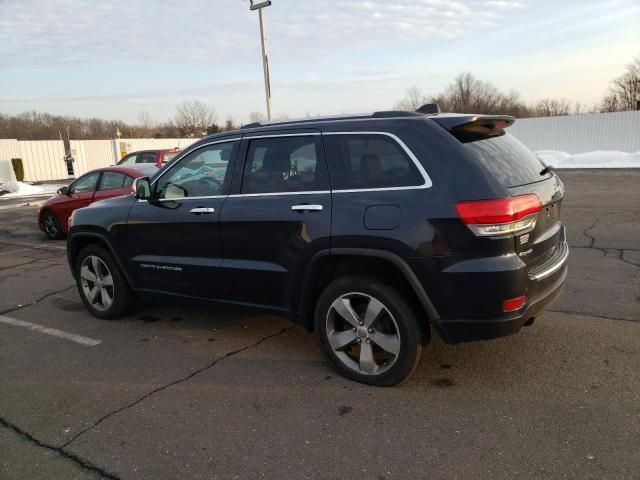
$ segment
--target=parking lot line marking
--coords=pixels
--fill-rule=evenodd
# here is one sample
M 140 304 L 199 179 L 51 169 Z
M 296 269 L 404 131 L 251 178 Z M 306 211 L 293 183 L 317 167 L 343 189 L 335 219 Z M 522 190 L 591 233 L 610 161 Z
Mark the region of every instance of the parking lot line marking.
M 17 246 L 30 248 L 35 249 L 39 249 L 48 250 L 52 249 L 61 250 L 66 250 L 66 246 L 46 245 L 42 245 L 26 243 L 9 241 L 4 240 L 0 240 L 0 243 L 3 244 Z
M 95 346 L 103 342 L 102 341 L 79 335 L 70 333 L 60 330 L 21 320 L 5 316 L 0 315 L 0 323 L 26 328 L 37 332 L 68 340 L 87 346 Z

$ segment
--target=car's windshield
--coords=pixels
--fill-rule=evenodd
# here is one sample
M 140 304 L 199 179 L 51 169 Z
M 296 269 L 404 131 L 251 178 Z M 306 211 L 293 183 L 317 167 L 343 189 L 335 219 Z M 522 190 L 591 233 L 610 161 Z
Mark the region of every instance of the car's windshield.
M 136 163 L 136 156 L 137 155 L 133 154 L 125 157 L 118 162 L 117 165 L 132 165 Z

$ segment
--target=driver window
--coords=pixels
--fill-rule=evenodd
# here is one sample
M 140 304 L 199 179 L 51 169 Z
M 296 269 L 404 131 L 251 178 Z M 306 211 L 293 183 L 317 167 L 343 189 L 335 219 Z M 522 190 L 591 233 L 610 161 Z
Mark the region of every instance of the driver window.
M 96 172 L 84 176 L 80 178 L 70 186 L 68 192 L 71 194 L 75 194 L 95 191 L 98 181 L 101 172 Z
M 168 172 L 159 179 L 156 188 L 160 199 L 215 196 L 221 195 L 234 142 L 230 141 L 206 146 L 191 152 L 182 159 Z

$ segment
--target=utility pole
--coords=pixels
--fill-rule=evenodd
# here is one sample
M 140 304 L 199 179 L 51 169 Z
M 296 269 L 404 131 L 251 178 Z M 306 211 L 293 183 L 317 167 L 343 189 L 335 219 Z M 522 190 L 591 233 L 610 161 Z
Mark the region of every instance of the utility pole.
M 271 89 L 269 72 L 268 57 L 266 43 L 266 35 L 264 25 L 263 12 L 263 8 L 270 6 L 271 2 L 270 0 L 257 3 L 254 3 L 254 0 L 250 0 L 250 11 L 258 10 L 261 40 L 262 54 L 264 78 L 267 113 L 267 118 L 270 122 L 272 118 L 271 109 Z

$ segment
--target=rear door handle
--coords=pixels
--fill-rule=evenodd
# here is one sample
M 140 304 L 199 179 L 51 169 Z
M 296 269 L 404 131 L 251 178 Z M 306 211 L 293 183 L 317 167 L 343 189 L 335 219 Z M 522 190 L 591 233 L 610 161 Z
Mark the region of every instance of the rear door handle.
M 322 205 L 314 204 L 298 204 L 300 205 L 295 205 L 291 206 L 291 210 L 296 211 L 319 211 L 323 210 L 323 206 Z
M 211 214 L 215 212 L 215 208 L 199 207 L 198 208 L 194 208 L 190 210 L 190 213 L 198 215 L 209 214 Z

